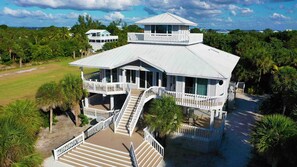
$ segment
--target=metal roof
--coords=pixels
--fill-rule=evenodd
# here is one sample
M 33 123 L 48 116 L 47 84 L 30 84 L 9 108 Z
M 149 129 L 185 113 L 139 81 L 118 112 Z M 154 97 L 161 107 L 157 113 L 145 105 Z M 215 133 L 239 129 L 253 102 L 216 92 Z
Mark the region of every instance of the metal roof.
M 188 46 L 166 45 L 138 44 L 132 43 L 88 57 L 70 63 L 70 65 L 84 67 L 96 68 L 111 69 L 120 67 L 134 61 L 139 60 L 161 71 L 165 72 L 169 75 L 184 76 L 204 78 L 215 79 L 223 79 L 230 78 L 233 70 L 239 59 L 239 57 L 200 43 L 198 44 Z
M 197 24 L 186 19 L 180 17 L 176 15 L 169 13 L 165 13 L 163 14 L 162 14 L 148 18 L 141 20 L 136 22 L 136 24 L 145 25 L 182 25 L 193 26 L 197 26 Z

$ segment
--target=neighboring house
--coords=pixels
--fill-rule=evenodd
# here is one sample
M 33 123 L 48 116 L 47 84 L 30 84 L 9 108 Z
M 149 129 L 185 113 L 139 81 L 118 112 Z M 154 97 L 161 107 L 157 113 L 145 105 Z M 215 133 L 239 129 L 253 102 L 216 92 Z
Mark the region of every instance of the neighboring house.
M 93 50 L 96 51 L 102 49 L 103 45 L 106 43 L 110 42 L 114 42 L 118 41 L 118 36 L 111 36 L 111 34 L 106 30 L 95 29 L 91 29 L 85 33 L 87 36 L 89 40 L 89 44 L 91 45 Z
M 81 67 L 81 74 L 84 89 L 90 92 L 90 96 L 84 100 L 83 105 L 84 114 L 92 118 L 99 118 L 108 117 L 114 114 L 116 110 L 121 110 L 113 116 L 114 133 L 133 139 L 137 133 L 135 133 L 135 128 L 139 119 L 143 113 L 143 108 L 146 103 L 154 98 L 159 98 L 162 96 L 172 96 L 176 100 L 176 104 L 182 106 L 185 114 L 191 115 L 186 121 L 188 125 L 184 124 L 173 136 L 184 139 L 188 138 L 190 147 L 197 148 L 203 147 L 205 151 L 210 151 L 216 149 L 220 144 L 224 128 L 226 113 L 223 108 L 228 96 L 228 89 L 232 72 L 238 61 L 239 57 L 212 47 L 203 44 L 203 34 L 194 34 L 189 31 L 189 26 L 196 26 L 197 24 L 175 15 L 168 13 L 159 15 L 136 22 L 138 24 L 144 26 L 144 33 L 128 33 L 128 44 L 114 49 L 72 62 L 70 65 Z M 158 155 L 163 157 L 164 151 L 162 146 L 153 138 L 149 138 L 148 132 L 144 130 L 144 140 L 148 142 L 154 148 Z M 98 68 L 99 71 L 91 74 L 83 74 L 83 68 Z M 139 156 L 147 153 L 136 153 L 136 160 L 141 166 L 145 166 Z M 156 159 L 148 159 L 144 162 L 157 161 Z M 136 148 L 136 152 L 144 150 Z M 125 102 L 119 102 L 124 97 Z M 129 155 L 134 155 L 132 150 Z M 101 130 L 103 125 L 100 125 Z

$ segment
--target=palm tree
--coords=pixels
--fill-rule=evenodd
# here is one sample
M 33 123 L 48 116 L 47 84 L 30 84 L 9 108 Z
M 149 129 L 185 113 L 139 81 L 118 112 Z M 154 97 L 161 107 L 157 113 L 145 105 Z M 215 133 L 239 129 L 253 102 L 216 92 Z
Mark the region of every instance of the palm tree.
M 289 143 L 292 139 L 297 137 L 297 125 L 293 120 L 289 118 L 279 114 L 269 115 L 263 117 L 261 121 L 257 122 L 252 132 L 251 137 L 251 142 L 259 154 L 264 156 L 267 160 L 273 167 L 277 166 L 279 161 L 284 157 L 290 155 L 285 148 L 288 148 Z
M 34 154 L 35 150 L 35 144 L 37 137 L 39 131 L 42 124 L 42 119 L 40 113 L 37 108 L 33 101 L 26 100 L 18 101 L 14 102 L 3 108 L 3 113 L 6 113 L 0 115 L 0 166 L 6 167 L 10 166 L 14 163 L 19 162 L 23 160 L 26 155 Z M 40 160 L 39 164 L 42 162 Z
M 72 74 L 66 74 L 62 80 L 60 81 L 61 89 L 63 100 L 65 106 L 63 107 L 70 108 L 72 112 L 73 114 L 74 112 L 75 118 L 76 126 L 79 126 L 79 121 L 78 116 L 80 113 L 80 101 L 86 93 L 83 89 L 82 86 L 82 81 L 80 77 Z
M 145 115 L 145 119 L 146 125 L 147 123 L 151 130 L 158 132 L 159 136 L 163 141 L 163 144 L 165 144 L 166 136 L 167 135 L 177 130 L 180 126 L 182 122 L 183 116 L 182 111 L 180 107 L 176 105 L 174 98 L 170 96 L 163 96 L 162 98 L 153 100 L 153 101 L 149 109 L 148 114 Z
M 50 121 L 49 130 L 51 134 L 52 132 L 53 115 L 53 111 L 54 109 L 62 104 L 61 93 L 61 92 L 60 88 L 58 84 L 52 81 L 44 84 L 40 86 L 36 94 L 36 101 L 38 105 L 43 111 L 48 112 L 49 110 L 50 116 Z

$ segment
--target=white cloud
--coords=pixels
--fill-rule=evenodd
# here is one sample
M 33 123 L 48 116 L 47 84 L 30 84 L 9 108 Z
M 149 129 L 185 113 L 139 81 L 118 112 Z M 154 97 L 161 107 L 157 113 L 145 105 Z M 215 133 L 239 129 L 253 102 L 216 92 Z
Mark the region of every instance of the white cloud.
M 39 10 L 33 11 L 26 10 L 22 9 L 13 9 L 6 7 L 4 7 L 1 13 L 3 15 L 5 15 L 18 18 L 35 18 L 43 20 L 47 20 L 64 19 L 77 19 L 79 15 L 87 15 L 87 13 L 85 13 L 81 14 L 72 12 L 67 14 L 53 14 L 49 13 L 49 14 Z
M 231 4 L 233 5 L 229 5 L 228 7 L 232 15 L 236 16 L 238 12 L 243 15 L 248 15 L 253 13 L 254 11 L 252 9 L 248 8 L 244 8 Z
M 96 9 L 105 10 L 126 10 L 132 7 L 140 4 L 141 0 L 13 0 L 14 3 L 20 6 L 35 6 L 45 8 L 55 8 L 66 9 L 85 10 L 98 10 Z
M 5 15 L 7 15 L 20 18 L 29 17 L 35 17 L 43 19 L 54 19 L 54 16 L 51 14 L 47 14 L 39 10 L 35 11 L 31 11 L 18 9 L 16 10 L 8 8 L 9 7 L 4 7 L 3 11 L 1 12 Z
M 291 18 L 278 13 L 273 13 L 270 17 L 271 19 L 276 20 L 287 20 Z
M 109 21 L 118 20 L 122 20 L 126 17 L 120 12 L 115 12 L 111 13 L 107 15 L 104 16 L 105 19 Z

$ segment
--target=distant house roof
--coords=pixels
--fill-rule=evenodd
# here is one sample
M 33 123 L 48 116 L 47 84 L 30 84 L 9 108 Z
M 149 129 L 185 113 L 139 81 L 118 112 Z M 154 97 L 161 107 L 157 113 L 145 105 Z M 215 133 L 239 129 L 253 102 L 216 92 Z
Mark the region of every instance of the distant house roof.
M 70 65 L 77 66 L 95 68 L 111 69 L 120 67 L 134 61 L 139 60 L 157 69 L 165 72 L 169 75 L 183 76 L 216 79 L 221 79 L 230 78 L 233 70 L 239 59 L 239 57 L 200 43 L 195 45 L 185 46 L 163 45 L 137 44 L 129 44 L 85 58 L 70 63 Z
M 193 26 L 197 26 L 197 24 L 188 20 L 175 15 L 170 13 L 166 13 L 162 14 L 148 18 L 141 20 L 136 22 L 136 24 L 145 25 L 182 25 Z
M 106 32 L 110 34 L 107 30 L 103 29 L 91 29 L 84 34 L 87 34 L 98 33 L 102 33 Z

